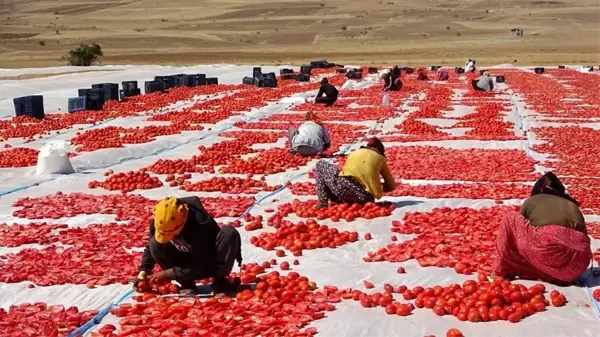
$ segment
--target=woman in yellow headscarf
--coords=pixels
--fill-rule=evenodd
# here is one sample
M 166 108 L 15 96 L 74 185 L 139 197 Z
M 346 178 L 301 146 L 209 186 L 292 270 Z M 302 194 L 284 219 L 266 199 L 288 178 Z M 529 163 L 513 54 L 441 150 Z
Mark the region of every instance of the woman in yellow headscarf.
M 197 292 L 195 281 L 213 276 L 215 280 L 212 287 L 215 294 L 234 290 L 237 285 L 232 285 L 227 279 L 232 269 L 235 259 L 241 264 L 241 242 L 240 235 L 234 227 L 230 226 L 219 227 L 213 218 L 206 211 L 197 197 L 180 198 L 170 197 L 161 201 L 155 206 L 153 217 L 150 224 L 150 239 L 144 251 L 139 271 L 138 280 L 145 279 L 149 274 L 151 281 L 160 282 L 170 280 L 175 280 L 181 285 L 182 293 L 190 295 Z M 162 268 L 161 272 L 150 275 L 156 263 Z M 134 288 L 138 287 L 136 281 Z

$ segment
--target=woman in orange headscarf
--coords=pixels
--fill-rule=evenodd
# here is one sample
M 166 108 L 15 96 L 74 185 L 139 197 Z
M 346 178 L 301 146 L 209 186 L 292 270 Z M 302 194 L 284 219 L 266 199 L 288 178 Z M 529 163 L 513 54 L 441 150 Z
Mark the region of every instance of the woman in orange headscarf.
M 138 290 L 138 282 L 147 278 L 156 282 L 175 280 L 181 285 L 182 293 L 189 295 L 195 294 L 197 290 L 194 280 L 215 277 L 212 287 L 215 294 L 227 292 L 234 290 L 240 282 L 231 283 L 226 277 L 231 273 L 235 259 L 241 264 L 241 242 L 240 235 L 234 227 L 230 226 L 219 227 L 215 221 L 207 212 L 197 197 L 180 198 L 170 197 L 161 201 L 155 206 L 153 219 L 150 224 L 150 237 L 143 254 L 137 280 L 134 284 L 134 289 Z M 156 263 L 162 268 L 161 272 L 150 275 Z

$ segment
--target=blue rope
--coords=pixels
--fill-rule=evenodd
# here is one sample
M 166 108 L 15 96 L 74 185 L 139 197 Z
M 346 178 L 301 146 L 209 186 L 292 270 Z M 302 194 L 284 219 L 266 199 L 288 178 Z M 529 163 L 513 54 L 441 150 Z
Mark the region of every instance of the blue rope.
M 83 335 L 86 333 L 96 325 L 100 323 L 105 316 L 109 313 L 113 306 L 117 305 L 121 303 L 128 298 L 133 294 L 133 290 L 129 290 L 115 302 L 108 305 L 104 308 L 100 310 L 98 314 L 94 316 L 94 317 L 84 324 L 67 335 L 67 337 L 73 337 L 79 335 Z

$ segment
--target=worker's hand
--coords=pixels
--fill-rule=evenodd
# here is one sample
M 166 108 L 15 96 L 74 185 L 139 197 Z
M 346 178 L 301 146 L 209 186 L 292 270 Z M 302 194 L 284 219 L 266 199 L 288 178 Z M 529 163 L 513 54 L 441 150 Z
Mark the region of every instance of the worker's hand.
M 139 292 L 144 292 L 145 288 L 144 290 L 145 284 L 140 287 L 140 284 L 142 281 L 147 282 L 147 276 L 145 271 L 141 271 L 138 275 L 133 281 L 133 287 L 134 291 Z
M 164 283 L 173 279 L 175 278 L 171 269 L 167 269 L 169 270 L 162 271 L 151 275 L 150 278 L 150 282 L 153 283 L 159 284 Z

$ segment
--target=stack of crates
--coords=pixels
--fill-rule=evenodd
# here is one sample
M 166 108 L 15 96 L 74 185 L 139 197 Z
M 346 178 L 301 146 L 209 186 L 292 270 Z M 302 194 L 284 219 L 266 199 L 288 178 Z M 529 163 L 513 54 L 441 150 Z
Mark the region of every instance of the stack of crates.
M 68 112 L 71 113 L 84 110 L 87 110 L 87 97 L 83 96 L 84 97 L 79 97 L 69 98 L 68 101 Z
M 128 97 L 137 96 L 141 94 L 141 92 L 139 88 L 138 87 L 138 82 L 136 81 L 125 81 L 121 83 L 123 88 L 119 93 L 120 99 L 124 99 Z
M 15 116 L 28 116 L 36 118 L 41 120 L 45 118 L 43 99 L 43 95 L 34 95 L 28 96 L 14 98 L 13 101 L 15 108 Z
M 106 102 L 110 100 L 114 100 L 118 101 L 119 99 L 119 87 L 117 83 L 102 83 L 98 84 L 94 84 L 92 85 L 92 89 L 102 89 L 104 92 L 104 102 Z
M 155 92 L 164 92 L 166 88 L 165 87 L 165 83 L 161 81 L 147 81 L 143 84 L 145 84 L 145 94 L 149 94 Z
M 96 87 L 97 88 L 85 89 L 78 89 L 78 97 L 85 97 L 85 110 L 93 110 L 97 111 L 102 110 L 105 100 L 105 95 L 106 93 L 105 89 L 100 88 Z M 82 103 L 77 103 L 80 104 Z
M 204 74 L 196 74 L 195 76 L 197 83 L 198 86 L 202 86 L 207 84 L 206 77 L 206 75 Z
M 206 84 L 209 85 L 218 85 L 218 78 L 214 77 L 212 78 L 206 78 Z
M 174 74 L 169 76 L 155 76 L 154 81 L 162 82 L 165 90 L 168 89 L 176 87 L 177 83 L 177 78 Z
M 294 73 L 293 69 L 283 68 L 285 69 L 280 69 L 280 75 L 282 80 L 290 80 L 294 79 Z

